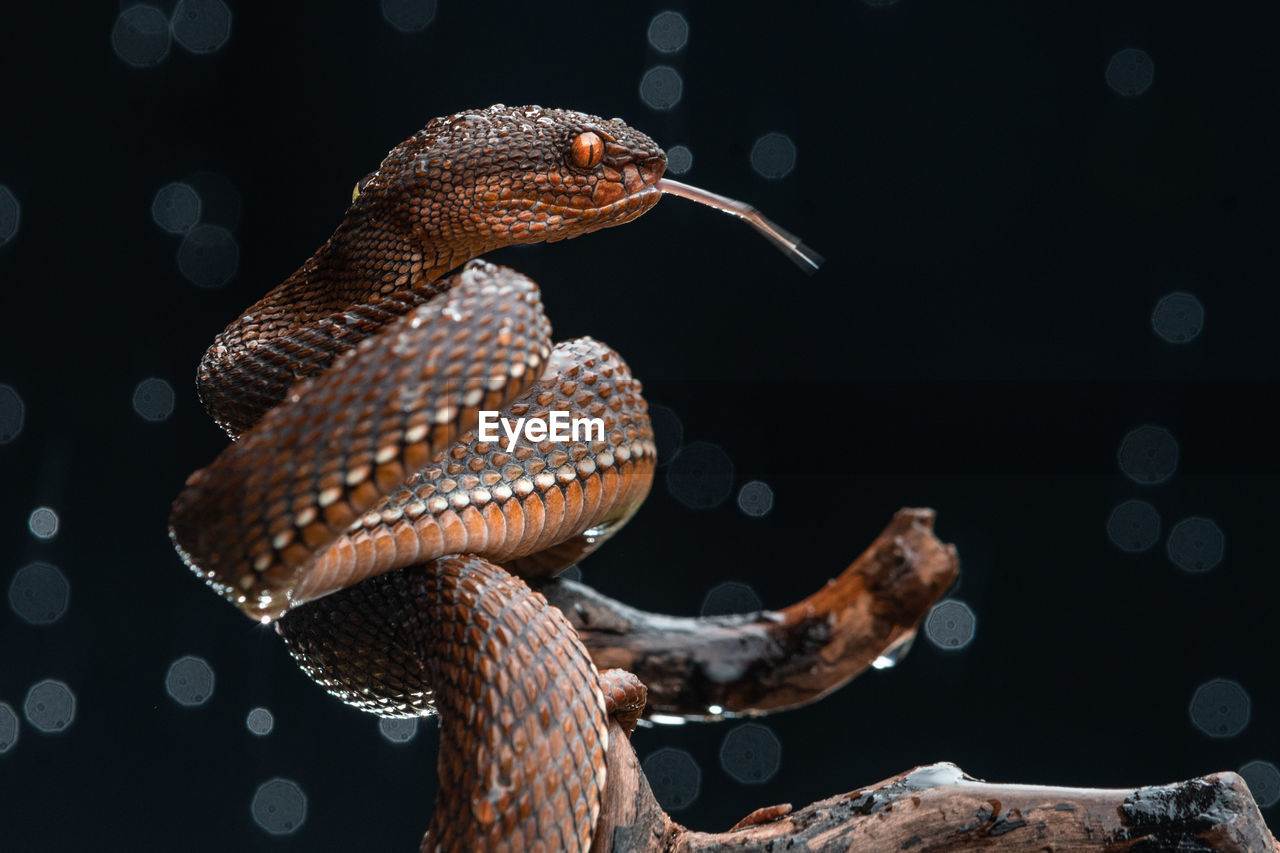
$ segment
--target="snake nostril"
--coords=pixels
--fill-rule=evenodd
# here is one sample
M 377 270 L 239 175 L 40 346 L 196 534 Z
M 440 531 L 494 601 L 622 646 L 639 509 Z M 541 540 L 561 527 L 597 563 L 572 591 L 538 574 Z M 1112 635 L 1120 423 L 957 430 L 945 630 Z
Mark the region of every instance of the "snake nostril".
M 650 185 L 656 184 L 664 175 L 667 165 L 667 161 L 664 155 L 659 154 L 641 159 L 637 163 L 639 172 L 645 184 Z

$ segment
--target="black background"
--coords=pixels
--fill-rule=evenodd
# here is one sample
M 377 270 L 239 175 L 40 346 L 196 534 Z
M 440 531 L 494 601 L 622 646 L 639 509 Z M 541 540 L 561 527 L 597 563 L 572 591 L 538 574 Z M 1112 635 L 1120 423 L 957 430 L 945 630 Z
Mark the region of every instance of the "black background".
M 167 508 L 188 473 L 210 461 L 226 441 L 198 405 L 190 377 L 213 334 L 304 260 L 338 224 L 354 181 L 431 117 L 497 102 L 570 107 L 623 119 L 696 158 L 684 180 L 755 204 L 830 259 L 809 279 L 747 228 L 707 209 L 669 198 L 637 223 L 570 242 L 498 253 L 540 283 L 558 339 L 590 333 L 620 350 L 656 402 L 680 415 L 685 439 L 717 442 L 734 461 L 736 485 L 762 478 L 776 493 L 774 513 L 749 519 L 730 501 L 704 513 L 683 508 L 659 481 L 631 526 L 583 566 L 587 581 L 643 609 L 693 615 L 714 584 L 741 580 L 775 608 L 809 593 L 861 552 L 899 506 L 932 506 L 963 561 L 958 596 L 978 614 L 975 642 L 949 654 L 923 640 L 896 670 L 869 673 L 817 705 L 765 719 L 782 743 L 782 768 L 766 785 L 740 786 L 721 770 L 716 752 L 731 723 L 641 730 L 632 741 L 642 758 L 663 745 L 689 749 L 703 769 L 699 799 L 674 817 L 698 829 L 723 829 L 754 808 L 779 801 L 802 804 L 940 759 L 994 781 L 1130 787 L 1280 759 L 1274 520 L 1279 467 L 1271 409 L 1277 375 L 1276 160 L 1280 82 L 1276 10 L 1264 3 L 955 3 L 906 0 L 896 4 L 476 4 L 443 0 L 433 24 L 413 36 L 388 27 L 375 3 L 235 3 L 231 41 L 209 56 L 178 47 L 155 69 L 130 68 L 111 51 L 115 4 L 6 4 L 0 23 L 4 110 L 0 177 L 22 204 L 21 230 L 0 252 L 4 318 L 0 378 L 26 400 L 25 432 L 1 449 L 3 578 L 33 559 L 56 563 L 71 582 L 71 608 L 57 624 L 39 629 L 0 612 L 0 699 L 18 710 L 32 683 L 57 677 L 77 693 L 77 717 L 67 732 L 45 736 L 29 726 L 0 762 L 0 831 L 7 849 L 276 849 L 416 849 L 435 795 L 435 725 L 401 748 L 381 738 L 375 720 L 328 699 L 290 663 L 278 638 L 216 599 L 182 567 L 166 539 Z M 203 169 L 224 175 L 240 196 L 238 274 L 221 290 L 194 288 L 177 271 L 178 240 L 151 222 L 155 190 Z M 1204 514 L 1226 532 L 1226 558 L 1213 572 L 1189 576 L 1171 565 L 1162 543 L 1140 555 L 1123 554 L 1105 535 L 1110 509 L 1130 497 L 1151 501 L 1165 523 Z M 1238 680 L 1252 695 L 1252 722 L 1238 738 L 1211 740 L 1190 724 L 1187 707 L 1196 686 L 1216 676 Z M 1122 436 L 1145 422 L 1169 428 L 1182 452 L 1175 477 L 1159 487 L 1134 484 L 1116 465 Z M 295 835 L 271 839 L 253 824 L 248 804 L 259 783 L 280 775 L 308 793 L 308 820 Z M 1151 330 L 1155 302 L 1173 290 L 1192 291 L 1207 308 L 1203 335 L 1171 346 Z M 203 708 L 180 708 L 163 690 L 168 664 L 189 653 L 213 664 L 217 692 Z M 1155 84 L 1138 98 L 1120 97 L 1103 80 L 1109 57 L 1127 46 L 1145 49 L 1155 61 Z M 796 141 L 795 172 L 766 181 L 748 163 L 753 140 L 775 130 Z M 642 73 L 664 63 L 683 74 L 683 100 L 669 113 L 647 109 L 637 95 Z M 647 46 L 647 22 L 665 7 L 684 11 L 692 31 L 687 49 L 671 58 Z M 171 382 L 178 400 L 169 420 L 146 423 L 130 407 L 134 386 L 151 375 Z M 40 504 L 58 510 L 63 528 L 50 543 L 32 538 L 25 519 Z M 249 735 L 243 717 L 256 704 L 276 715 L 270 737 Z

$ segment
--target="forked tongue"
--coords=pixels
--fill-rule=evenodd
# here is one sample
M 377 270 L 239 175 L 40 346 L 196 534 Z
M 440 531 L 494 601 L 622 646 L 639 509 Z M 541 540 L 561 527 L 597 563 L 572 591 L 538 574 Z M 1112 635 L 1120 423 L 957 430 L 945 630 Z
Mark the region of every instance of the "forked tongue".
M 739 218 L 750 224 L 806 272 L 810 274 L 816 271 L 825 259 L 794 235 L 777 225 L 762 214 L 754 207 L 736 200 L 664 177 L 658 181 L 657 186 L 661 191 L 685 198 L 712 207 Z

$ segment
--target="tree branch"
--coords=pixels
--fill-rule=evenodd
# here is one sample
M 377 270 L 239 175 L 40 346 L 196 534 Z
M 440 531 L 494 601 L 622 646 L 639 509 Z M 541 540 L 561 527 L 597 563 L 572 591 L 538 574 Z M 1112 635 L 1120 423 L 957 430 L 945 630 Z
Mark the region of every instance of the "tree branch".
M 635 673 L 649 690 L 647 714 L 654 711 L 696 718 L 715 717 L 714 705 L 727 715 L 766 713 L 807 704 L 842 686 L 881 656 L 903 648 L 913 639 L 918 624 L 956 578 L 958 563 L 954 548 L 939 541 L 933 533 L 934 512 L 927 509 L 902 509 L 864 553 L 819 591 L 783 610 L 731 616 L 684 618 L 648 613 L 631 608 L 576 582 L 553 580 L 533 585 L 568 616 L 599 669 L 616 667 Z
M 657 803 L 624 730 L 611 720 L 606 793 L 591 852 L 718 853 L 754 851 L 899 850 L 920 853 L 960 850 L 1238 851 L 1242 853 L 1280 853 L 1243 779 L 1227 771 L 1168 785 L 1128 789 L 1098 789 L 986 783 L 946 762 L 920 767 L 873 785 L 814 803 L 796 812 L 788 803 L 757 809 L 725 833 L 695 832 L 675 822 Z M 636 673 L 649 689 L 649 710 L 705 717 L 708 706 L 721 705 L 727 712 L 760 713 L 807 703 L 842 685 L 877 658 L 909 642 L 922 618 L 953 580 L 958 567 L 954 550 L 932 536 L 933 512 L 904 508 L 874 542 L 841 576 L 813 595 L 782 611 L 705 619 L 681 619 L 636 611 L 576 583 L 556 581 L 541 585 L 545 595 L 571 618 L 598 667 L 620 667 Z
M 745 853 L 752 851 L 900 850 L 915 853 L 976 849 L 995 851 L 1053 850 L 1146 851 L 1234 851 L 1241 853 L 1280 852 L 1280 844 L 1270 833 L 1243 779 L 1232 772 L 1217 773 L 1173 784 L 1132 789 L 1098 789 L 983 783 L 948 762 L 920 767 L 870 786 L 816 802 L 796 812 L 787 804 L 757 810 L 728 832 L 697 832 L 677 824 L 657 804 L 624 733 L 614 725 L 612 729 L 606 802 L 598 825 L 592 852 L 652 851 L 656 853 Z

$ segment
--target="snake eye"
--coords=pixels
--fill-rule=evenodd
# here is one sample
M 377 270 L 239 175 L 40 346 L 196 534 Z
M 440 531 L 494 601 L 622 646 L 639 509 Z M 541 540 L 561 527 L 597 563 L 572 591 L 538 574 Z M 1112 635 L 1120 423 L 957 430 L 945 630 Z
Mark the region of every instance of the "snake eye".
M 568 155 L 570 163 L 577 168 L 586 169 L 593 169 L 602 162 L 604 151 L 604 144 L 600 137 L 592 131 L 586 131 L 577 135 L 570 144 Z

